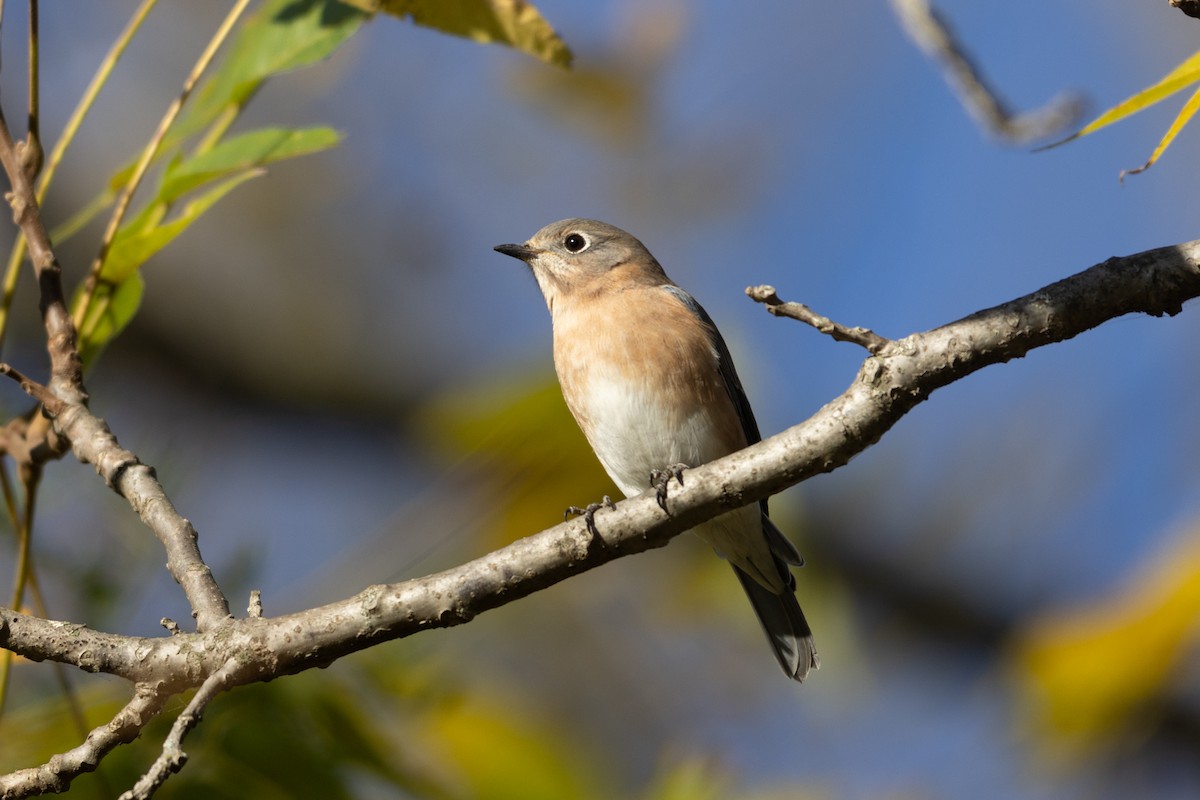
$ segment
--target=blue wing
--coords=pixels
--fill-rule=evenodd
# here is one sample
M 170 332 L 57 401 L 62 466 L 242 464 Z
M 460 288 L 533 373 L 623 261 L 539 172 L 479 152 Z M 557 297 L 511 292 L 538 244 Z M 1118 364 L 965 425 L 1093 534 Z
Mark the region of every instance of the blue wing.
M 698 302 L 683 289 L 675 285 L 665 285 L 661 288 L 681 301 L 687 309 L 703 323 L 712 344 L 718 355 L 718 366 L 723 382 L 739 416 L 748 444 L 754 444 L 762 439 L 748 399 L 736 372 L 728 347 L 712 319 Z
M 774 563 L 787 589 L 778 595 L 760 584 L 737 567 L 733 568 L 751 603 L 781 666 L 790 677 L 802 682 L 811 669 L 819 666 L 812 633 L 794 593 L 795 581 L 787 565 L 803 566 L 803 559 L 793 543 L 784 536 L 768 517 L 768 504 L 764 498 L 760 503 L 763 534 L 774 557 Z M 725 387 L 737 411 L 748 445 L 761 441 L 761 436 L 748 399 L 736 371 L 728 348 L 712 319 L 698 302 L 678 286 L 669 284 L 660 287 L 676 298 L 702 322 L 718 358 L 718 367 Z
M 725 387 L 735 407 L 748 444 L 753 444 L 761 441 L 761 435 L 747 396 L 736 372 L 729 349 L 712 319 L 700 304 L 682 288 L 672 284 L 660 287 L 676 298 L 703 323 L 718 358 L 718 368 Z M 799 566 L 803 564 L 803 558 L 792 543 L 784 536 L 768 518 L 768 501 L 764 498 L 759 504 L 763 514 L 764 532 L 773 553 L 787 563 Z

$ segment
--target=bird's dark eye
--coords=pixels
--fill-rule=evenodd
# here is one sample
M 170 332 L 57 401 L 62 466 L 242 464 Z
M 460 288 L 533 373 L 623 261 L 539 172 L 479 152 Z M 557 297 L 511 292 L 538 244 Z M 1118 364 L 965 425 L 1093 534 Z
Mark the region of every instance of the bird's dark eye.
M 587 247 L 588 243 L 587 239 L 582 234 L 576 233 L 571 233 L 564 240 L 564 246 L 570 252 L 577 253 L 583 250 Z

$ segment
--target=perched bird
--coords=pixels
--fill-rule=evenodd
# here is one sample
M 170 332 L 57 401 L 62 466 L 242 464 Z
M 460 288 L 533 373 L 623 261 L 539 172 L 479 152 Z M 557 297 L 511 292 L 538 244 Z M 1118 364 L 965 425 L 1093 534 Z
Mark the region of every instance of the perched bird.
M 549 224 L 523 244 L 501 244 L 494 249 L 528 264 L 552 315 L 555 367 L 565 401 L 607 473 L 628 498 L 642 493 L 655 480 L 664 509 L 666 479 L 688 466 L 699 466 L 761 440 L 758 427 L 725 343 L 710 317 L 688 293 L 671 281 L 641 242 L 623 230 L 599 221 L 575 218 Z M 701 524 L 691 530 L 731 563 L 786 674 L 800 682 L 819 665 L 811 631 L 794 594 L 795 582 L 788 565 L 802 566 L 802 556 L 768 518 L 766 500 Z

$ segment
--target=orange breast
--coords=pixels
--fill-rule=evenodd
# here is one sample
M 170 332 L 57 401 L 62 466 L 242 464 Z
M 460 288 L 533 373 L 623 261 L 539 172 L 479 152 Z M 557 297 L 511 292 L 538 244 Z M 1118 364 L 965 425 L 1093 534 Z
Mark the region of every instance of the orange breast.
M 655 286 L 636 286 L 625 291 L 605 293 L 582 302 L 560 299 L 554 311 L 555 364 L 566 402 L 607 471 L 627 495 L 645 490 L 648 471 L 681 462 L 695 467 L 746 445 L 743 428 L 718 369 L 718 357 L 705 324 L 675 297 Z

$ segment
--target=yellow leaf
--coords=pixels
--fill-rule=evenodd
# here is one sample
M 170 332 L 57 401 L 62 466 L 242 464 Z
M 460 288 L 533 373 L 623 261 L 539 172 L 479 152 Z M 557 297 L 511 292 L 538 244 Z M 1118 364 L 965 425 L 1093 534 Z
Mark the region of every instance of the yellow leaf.
M 1165 150 L 1200 107 L 1200 89 L 1191 96 L 1191 97 L 1177 116 L 1146 163 L 1139 167 L 1124 171 L 1120 175 L 1121 180 L 1127 174 L 1137 174 L 1147 169 L 1156 162 L 1159 157 Z
M 1065 139 L 1037 149 L 1042 150 L 1057 146 L 1089 134 L 1140 111 L 1154 104 L 1200 80 L 1200 52 L 1197 52 L 1184 61 L 1157 83 L 1130 97 L 1102 114 L 1079 131 Z
M 565 507 L 598 501 L 606 493 L 619 500 L 620 495 L 602 469 L 564 403 L 556 380 L 544 373 L 457 389 L 434 399 L 419 417 L 416 430 L 463 472 L 485 482 L 497 498 L 488 518 L 490 523 L 485 544 L 494 548 L 562 521 Z
M 559 800 L 566 797 L 582 800 L 613 795 L 603 789 L 604 781 L 585 748 L 575 746 L 559 727 L 534 718 L 526 703 L 516 702 L 501 705 L 478 699 L 463 698 L 460 702 L 439 704 L 428 709 L 417 737 L 437 754 L 436 762 L 447 767 L 446 781 L 450 786 L 449 796 L 478 798 L 482 800 Z
M 1056 743 L 1069 746 L 1086 746 L 1135 727 L 1162 694 L 1174 671 L 1186 662 L 1187 653 L 1200 639 L 1200 527 L 1176 539 L 1119 594 L 1090 606 L 1049 614 L 1036 622 L 1016 640 L 1013 657 L 1016 676 L 1028 702 L 1030 718 L 1041 732 L 1053 734 Z
M 573 60 L 571 51 L 534 5 L 524 0 L 341 0 L 346 3 L 372 13 L 382 12 L 397 17 L 411 16 L 414 23 L 483 43 L 498 43 L 512 47 L 553 65 L 568 68 Z

